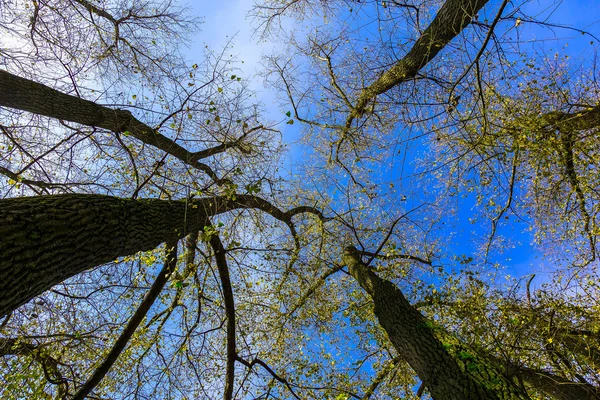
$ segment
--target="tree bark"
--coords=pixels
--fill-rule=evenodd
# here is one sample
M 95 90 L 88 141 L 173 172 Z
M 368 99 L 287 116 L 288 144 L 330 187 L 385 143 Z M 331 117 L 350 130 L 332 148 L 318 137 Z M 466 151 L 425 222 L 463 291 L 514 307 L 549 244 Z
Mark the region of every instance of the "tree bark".
M 226 196 L 190 200 L 170 201 L 154 199 L 136 200 L 89 194 L 68 194 L 44 196 L 0 199 L 0 317 L 68 278 L 94 267 L 140 251 L 148 251 L 167 241 L 175 241 L 195 230 L 202 230 L 208 217 L 240 208 L 261 210 L 292 227 L 291 216 L 304 212 L 321 214 L 315 210 L 299 208 L 284 212 L 262 199 L 248 195 L 236 195 L 235 200 Z
M 373 299 L 374 305 L 374 312 L 400 357 L 410 365 L 425 385 L 433 398 L 439 400 L 528 399 L 529 397 L 488 360 L 478 354 L 443 328 L 430 321 L 411 305 L 398 288 L 390 282 L 380 278 L 362 262 L 360 252 L 351 246 L 345 249 L 343 262 L 348 268 L 350 273 Z
M 455 37 L 470 23 L 472 19 L 489 0 L 447 0 L 440 9 L 433 20 L 415 43 L 409 52 L 367 88 L 363 89 L 359 96 L 353 111 L 349 115 L 347 123 L 348 128 L 353 119 L 361 117 L 369 101 L 375 97 L 398 85 L 415 77 L 418 72 L 428 63 Z
M 68 121 L 91 127 L 103 128 L 116 133 L 126 132 L 144 143 L 160 149 L 193 167 L 204 172 L 214 181 L 219 184 L 224 183 L 208 165 L 199 162 L 199 160 L 221 151 L 220 147 L 213 149 L 207 149 L 197 152 L 191 152 L 151 127 L 135 118 L 128 110 L 110 108 L 78 97 L 63 93 L 42 84 L 0 70 L 0 106 L 16 109 L 60 120 Z

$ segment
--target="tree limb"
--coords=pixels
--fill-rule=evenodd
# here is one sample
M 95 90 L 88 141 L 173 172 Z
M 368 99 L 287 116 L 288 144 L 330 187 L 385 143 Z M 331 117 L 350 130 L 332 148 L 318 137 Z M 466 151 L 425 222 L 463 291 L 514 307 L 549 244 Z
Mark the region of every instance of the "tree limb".
M 362 90 L 354 107 L 346 120 L 346 128 L 349 129 L 354 119 L 362 117 L 370 100 L 392 88 L 415 77 L 418 72 L 430 61 L 453 39 L 470 23 L 472 19 L 489 0 L 447 0 L 438 12 L 433 20 L 406 55 L 368 87 Z
M 216 150 L 207 149 L 197 152 L 191 152 L 133 116 L 130 111 L 121 109 L 113 109 L 88 100 L 66 94 L 39 83 L 17 76 L 0 69 L 0 85 L 3 89 L 0 93 L 0 106 L 16 109 L 61 120 L 70 121 L 86 126 L 103 128 L 115 133 L 127 133 L 144 143 L 159 149 L 187 164 L 205 173 L 217 184 L 223 184 L 229 181 L 218 177 L 211 167 L 198 161 L 201 159 L 225 150 L 222 146 L 233 146 L 229 144 L 217 146 Z
M 236 328 L 235 305 L 233 293 L 226 256 L 226 251 L 219 236 L 215 233 L 210 236 L 210 244 L 215 254 L 215 259 L 219 274 L 224 301 L 227 321 L 227 350 L 226 373 L 226 382 L 224 392 L 224 400 L 230 400 L 233 398 L 233 390 L 235 374 L 235 362 L 237 358 L 236 343 Z M 208 220 L 206 226 L 213 227 Z
M 56 195 L 0 199 L 0 238 L 0 318 L 8 313 L 58 283 L 85 270 L 113 261 L 121 257 L 153 249 L 162 243 L 181 239 L 191 232 L 204 229 L 207 217 L 241 209 L 251 209 L 260 210 L 285 223 L 296 237 L 292 217 L 304 213 L 312 213 L 323 218 L 320 211 L 310 207 L 296 208 L 285 212 L 267 201 L 252 195 L 221 196 L 173 201 L 154 199 L 138 200 L 91 194 L 65 194 Z
M 0 338 L 0 356 L 15 355 L 29 355 L 35 360 L 40 363 L 46 379 L 50 383 L 58 386 L 57 391 L 57 399 L 64 399 L 69 391 L 68 381 L 62 375 L 58 367 L 58 361 L 50 355 L 44 353 L 42 345 L 37 345 L 15 338 Z
M 106 357 L 94 372 L 72 398 L 72 400 L 84 400 L 87 396 L 100 382 L 110 369 L 126 346 L 139 325 L 145 317 L 164 287 L 173 271 L 175 270 L 177 262 L 177 241 L 169 241 L 166 245 L 165 263 L 155 280 L 152 286 L 142 301 L 138 308 L 129 320 L 126 327 L 116 341 Z

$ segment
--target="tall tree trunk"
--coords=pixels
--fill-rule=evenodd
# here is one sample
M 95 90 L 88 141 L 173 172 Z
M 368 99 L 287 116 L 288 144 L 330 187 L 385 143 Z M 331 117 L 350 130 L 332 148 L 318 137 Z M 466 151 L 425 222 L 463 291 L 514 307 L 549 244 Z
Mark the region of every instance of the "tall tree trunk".
M 253 208 L 261 210 L 291 226 L 291 217 L 297 213 L 313 211 L 303 208 L 298 208 L 285 213 L 260 198 L 248 195 L 236 195 L 235 200 L 225 197 L 172 201 L 154 199 L 136 200 L 89 194 L 67 194 L 59 195 L 13 198 L 0 200 L 0 317 L 68 278 L 96 266 L 113 261 L 120 257 L 150 250 L 164 242 L 178 240 L 193 231 L 202 229 L 207 217 L 240 208 Z
M 398 288 L 390 282 L 380 278 L 362 262 L 360 252 L 351 245 L 344 252 L 344 262 L 348 267 L 350 273 L 374 300 L 374 312 L 400 357 L 410 365 L 425 385 L 434 399 L 442 400 L 525 399 L 529 398 L 523 391 L 507 378 L 488 360 L 482 357 L 443 328 L 430 321 L 411 305 Z

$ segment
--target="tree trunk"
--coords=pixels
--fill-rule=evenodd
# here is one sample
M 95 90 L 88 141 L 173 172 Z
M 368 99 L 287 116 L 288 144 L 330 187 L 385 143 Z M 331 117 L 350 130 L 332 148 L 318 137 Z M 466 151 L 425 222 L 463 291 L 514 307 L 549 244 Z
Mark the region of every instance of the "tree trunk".
M 348 267 L 350 273 L 374 300 L 374 312 L 398 353 L 413 369 L 425 385 L 433 398 L 438 400 L 529 399 L 527 395 L 504 375 L 488 360 L 482 357 L 443 328 L 430 321 L 411 305 L 398 288 L 390 282 L 380 278 L 361 261 L 360 252 L 351 245 L 344 251 L 344 262 Z
M 208 217 L 239 208 L 255 208 L 266 212 L 289 225 L 291 216 L 304 210 L 297 209 L 285 213 L 260 198 L 247 195 L 236 195 L 235 201 L 227 197 L 172 201 L 154 199 L 136 200 L 89 194 L 68 194 L 60 195 L 0 199 L 0 317 L 68 278 L 94 267 L 140 251 L 148 251 L 167 241 L 178 240 L 193 231 L 202 229 Z

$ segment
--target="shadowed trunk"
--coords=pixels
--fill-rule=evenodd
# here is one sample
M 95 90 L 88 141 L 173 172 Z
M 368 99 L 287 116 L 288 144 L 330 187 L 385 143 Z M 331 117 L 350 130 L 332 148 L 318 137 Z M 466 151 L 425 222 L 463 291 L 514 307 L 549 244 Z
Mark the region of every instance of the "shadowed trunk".
M 260 198 L 247 195 L 237 195 L 235 200 L 225 197 L 172 201 L 154 199 L 136 200 L 89 194 L 57 195 L 0 199 L 0 317 L 68 278 L 94 267 L 140 251 L 151 250 L 166 241 L 172 241 L 182 238 L 190 232 L 203 229 L 207 217 L 240 208 L 256 208 L 268 213 L 277 219 L 288 223 L 293 213 L 306 211 L 299 209 L 285 213 Z
M 418 375 L 434 399 L 441 400 L 529 399 L 524 392 L 502 374 L 500 370 L 443 328 L 430 321 L 411 305 L 398 288 L 390 282 L 380 278 L 361 261 L 361 253 L 351 245 L 344 252 L 344 264 L 348 266 L 349 272 L 367 292 L 374 301 L 374 312 L 400 357 L 406 361 Z

